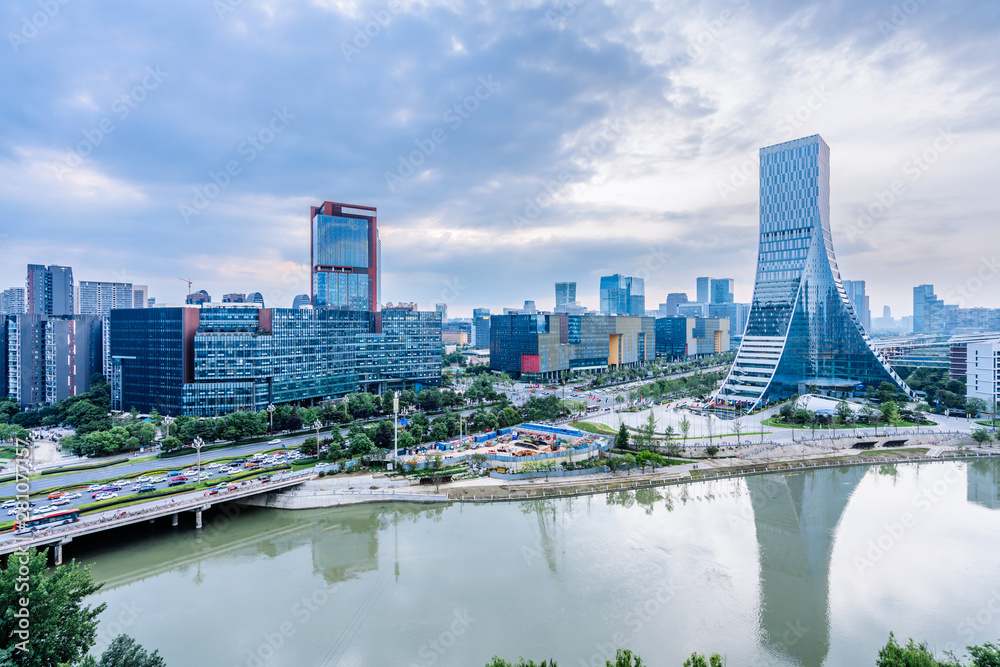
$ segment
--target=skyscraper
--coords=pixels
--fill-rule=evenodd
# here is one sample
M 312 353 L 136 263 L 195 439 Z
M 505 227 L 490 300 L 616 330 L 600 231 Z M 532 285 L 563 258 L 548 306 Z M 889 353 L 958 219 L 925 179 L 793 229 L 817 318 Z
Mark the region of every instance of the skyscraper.
M 132 308 L 135 304 L 135 290 L 131 283 L 80 281 L 79 286 L 79 311 L 80 315 L 103 316 L 108 316 L 112 309 Z
M 854 391 L 860 386 L 878 386 L 883 380 L 893 383 L 912 397 L 916 396 L 872 345 L 843 288 L 831 240 L 829 146 L 817 135 L 762 148 L 760 152 L 760 241 L 753 301 L 747 327 L 731 370 L 715 399 L 751 406 L 811 391 L 843 395 Z
M 435 311 L 441 314 L 442 325 L 443 324 L 447 323 L 447 303 L 438 303 L 435 307 Z
M 866 290 L 865 281 L 842 280 L 843 284 L 848 297 L 852 304 L 856 313 L 861 320 L 866 332 L 871 332 L 870 298 L 865 292 Z
M 933 285 L 924 284 L 913 288 L 913 333 L 942 333 L 946 330 L 945 317 L 945 308 L 943 300 L 937 298 Z
M 341 204 L 327 201 L 310 209 L 312 241 L 312 306 L 376 312 L 381 301 L 380 259 L 381 248 L 377 226 L 377 213 L 374 207 Z
M 710 303 L 710 284 L 712 279 L 709 277 L 698 277 L 696 280 L 696 301 L 700 303 Z
M 26 312 L 30 314 L 57 316 L 72 316 L 74 312 L 74 290 L 73 275 L 71 267 L 35 265 L 28 264 L 27 268 L 26 285 Z
M 490 318 L 491 316 L 489 308 L 475 308 L 473 311 L 473 319 L 472 323 L 474 338 L 473 344 L 477 347 L 484 348 L 488 348 L 490 343 Z
M 561 307 L 574 303 L 576 300 L 576 282 L 557 282 L 555 285 L 555 307 L 557 311 Z
M 710 282 L 709 304 L 729 304 L 734 302 L 734 279 L 730 278 L 724 278 L 720 279 L 712 278 Z
M 644 279 L 636 277 L 624 276 L 617 274 L 610 276 L 600 278 L 600 310 L 603 315 L 645 316 Z
M 149 290 L 147 285 L 133 285 L 133 308 L 144 308 L 148 307 L 148 301 L 149 299 L 148 294 Z
M 673 317 L 677 316 L 677 309 L 680 304 L 688 303 L 688 295 L 685 293 L 669 293 L 663 308 L 662 307 L 660 317 Z
M 25 288 L 14 288 L 5 289 L 0 296 L 0 314 L 17 315 L 25 313 Z

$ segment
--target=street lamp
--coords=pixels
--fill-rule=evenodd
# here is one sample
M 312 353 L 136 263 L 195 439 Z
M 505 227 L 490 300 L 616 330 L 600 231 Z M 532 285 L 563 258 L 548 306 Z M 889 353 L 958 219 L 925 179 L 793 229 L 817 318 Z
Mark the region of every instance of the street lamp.
M 201 463 L 200 452 L 201 454 L 201 449 L 204 444 L 204 442 L 201 437 L 196 437 L 192 443 L 192 447 L 196 448 L 197 456 L 197 466 L 196 485 L 200 483 Z
M 170 424 L 175 420 L 169 416 L 164 416 L 163 421 L 166 430 L 166 434 L 164 440 L 170 437 L 169 434 L 169 430 Z M 162 443 L 161 441 L 160 450 L 158 453 L 158 460 L 162 453 Z
M 394 425 L 394 461 L 398 461 L 398 421 L 399 399 L 400 392 L 395 390 L 393 398 Z
M 317 418 L 311 426 L 316 430 L 317 446 L 317 455 L 318 453 L 318 446 L 320 430 L 323 426 L 322 422 Z
M 276 406 L 272 404 L 269 404 L 266 409 L 269 414 L 269 432 L 273 432 L 273 415 L 276 410 Z

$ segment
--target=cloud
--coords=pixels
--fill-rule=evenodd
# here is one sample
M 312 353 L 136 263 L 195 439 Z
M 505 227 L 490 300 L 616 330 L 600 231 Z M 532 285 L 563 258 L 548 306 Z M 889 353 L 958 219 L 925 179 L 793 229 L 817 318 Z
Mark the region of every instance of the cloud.
M 450 290 L 454 313 L 551 299 L 552 281 L 577 279 L 583 300 L 594 308 L 600 274 L 638 270 L 651 249 L 667 248 L 672 259 L 646 281 L 649 308 L 672 291 L 692 291 L 698 274 L 736 277 L 737 297 L 749 301 L 756 261 L 756 153 L 762 145 L 820 132 L 833 149 L 834 235 L 844 276 L 867 280 L 874 304 L 889 303 L 898 314 L 908 312 L 910 287 L 924 282 L 957 283 L 979 257 L 951 231 L 960 224 L 987 246 L 1000 240 L 989 214 L 998 204 L 991 182 L 998 106 L 995 46 L 1000 19 L 995 2 L 962 2 L 962 12 L 927 2 L 899 15 L 901 3 L 754 1 L 604 3 L 597 0 L 504 3 L 244 0 L 221 11 L 211 3 L 183 1 L 153 6 L 69 3 L 27 42 L 0 54 L 0 192 L 5 212 L 0 285 L 20 284 L 26 262 L 72 262 L 78 279 L 101 279 L 112 265 L 146 284 L 161 303 L 181 300 L 186 276 L 213 294 L 258 291 L 292 302 L 282 271 L 309 262 L 309 206 L 327 199 L 378 206 L 383 242 L 384 300 L 435 304 L 450 279 L 469 287 Z M 898 176 L 907 158 L 949 125 L 962 139 L 865 235 L 847 235 L 855 213 Z M 51 172 L 104 120 L 114 126 L 61 182 Z M 15 34 L 38 5 L 10 2 L 0 20 Z M 185 219 L 180 210 L 221 180 L 227 181 L 197 214 Z M 279 133 L 268 127 L 277 112 L 289 117 Z M 222 178 L 231 162 L 239 172 Z

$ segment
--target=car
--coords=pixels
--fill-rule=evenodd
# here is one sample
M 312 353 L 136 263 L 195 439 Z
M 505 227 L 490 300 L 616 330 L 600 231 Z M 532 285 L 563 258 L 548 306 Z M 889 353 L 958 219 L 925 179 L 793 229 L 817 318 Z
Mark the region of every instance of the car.
M 47 497 L 48 500 L 56 500 L 60 498 L 64 495 L 64 492 L 58 491 L 49 494 Z
M 118 494 L 114 492 L 106 492 L 95 495 L 96 500 L 100 501 L 112 499 L 118 497 Z
M 156 490 L 155 486 L 151 484 L 145 484 L 138 487 L 138 492 L 142 493 L 147 492 L 151 492 Z
M 123 487 L 127 485 L 128 484 L 128 480 L 122 479 L 120 480 L 114 481 L 113 484 L 116 485 Z
M 168 479 L 167 478 L 166 476 L 158 476 L 149 480 L 151 484 L 155 484 L 164 482 Z
M 316 469 L 324 469 L 332 467 L 332 464 L 328 462 L 320 462 L 313 467 Z
M 82 494 L 79 492 L 74 492 L 72 493 L 67 494 L 62 498 L 68 500 L 78 499 L 82 497 Z
M 135 484 L 130 487 L 130 491 L 135 492 L 139 490 L 140 484 Z
M 208 490 L 202 495 L 207 496 L 213 496 L 218 494 L 220 490 L 216 488 L 212 488 Z
M 170 478 L 171 477 L 175 477 L 181 475 L 181 471 L 170 471 L 166 473 L 166 477 Z
M 259 464 L 256 462 L 248 462 L 243 465 L 244 469 L 251 470 L 249 469 L 254 469 L 259 467 Z
M 211 463 L 206 466 L 207 469 L 217 469 L 222 467 L 222 464 L 215 462 L 217 463 Z
M 170 487 L 182 485 L 186 483 L 186 478 L 178 478 L 180 477 L 171 479 L 168 483 L 169 488 Z
M 49 512 L 55 509 L 51 505 L 47 505 L 43 506 L 40 506 L 32 509 L 30 512 L 40 514 Z
M 122 486 L 121 486 L 116 483 L 115 484 L 107 485 L 102 487 L 102 491 L 108 492 L 117 491 L 121 490 Z
M 266 482 L 270 481 L 271 477 L 269 474 L 262 474 L 257 477 L 258 480 L 262 482 Z
M 99 491 L 103 488 L 103 484 L 95 484 L 88 487 L 87 490 L 89 492 Z
M 235 483 L 231 483 L 227 488 L 228 491 L 233 491 L 237 489 L 238 487 L 239 486 Z
M 151 480 L 151 476 L 143 475 L 136 479 L 137 484 L 138 483 L 143 483 L 148 482 Z
M 69 500 L 64 497 L 55 500 L 51 503 L 52 507 L 62 506 L 70 504 L 70 500 Z
M 240 458 L 236 459 L 235 459 L 230 462 L 230 465 L 235 465 L 242 464 L 246 462 L 246 459 Z
M 281 440 L 279 439 L 271 439 L 267 444 L 275 445 L 280 444 L 281 444 Z
M 15 499 L 12 499 L 5 501 L 1 504 L 0 503 L 0 508 L 7 509 L 16 506 L 18 501 Z

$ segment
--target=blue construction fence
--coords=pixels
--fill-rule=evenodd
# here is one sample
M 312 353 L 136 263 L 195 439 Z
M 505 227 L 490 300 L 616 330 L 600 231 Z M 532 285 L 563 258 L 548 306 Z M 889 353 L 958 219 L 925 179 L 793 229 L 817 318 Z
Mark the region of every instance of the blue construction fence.
M 529 456 L 523 457 L 500 455 L 486 455 L 487 461 L 492 461 L 508 463 L 533 461 L 586 454 L 590 454 L 598 450 L 609 451 L 612 446 L 611 442 L 606 440 L 600 443 L 594 444 L 582 449 L 575 449 L 567 451 L 541 453 Z

